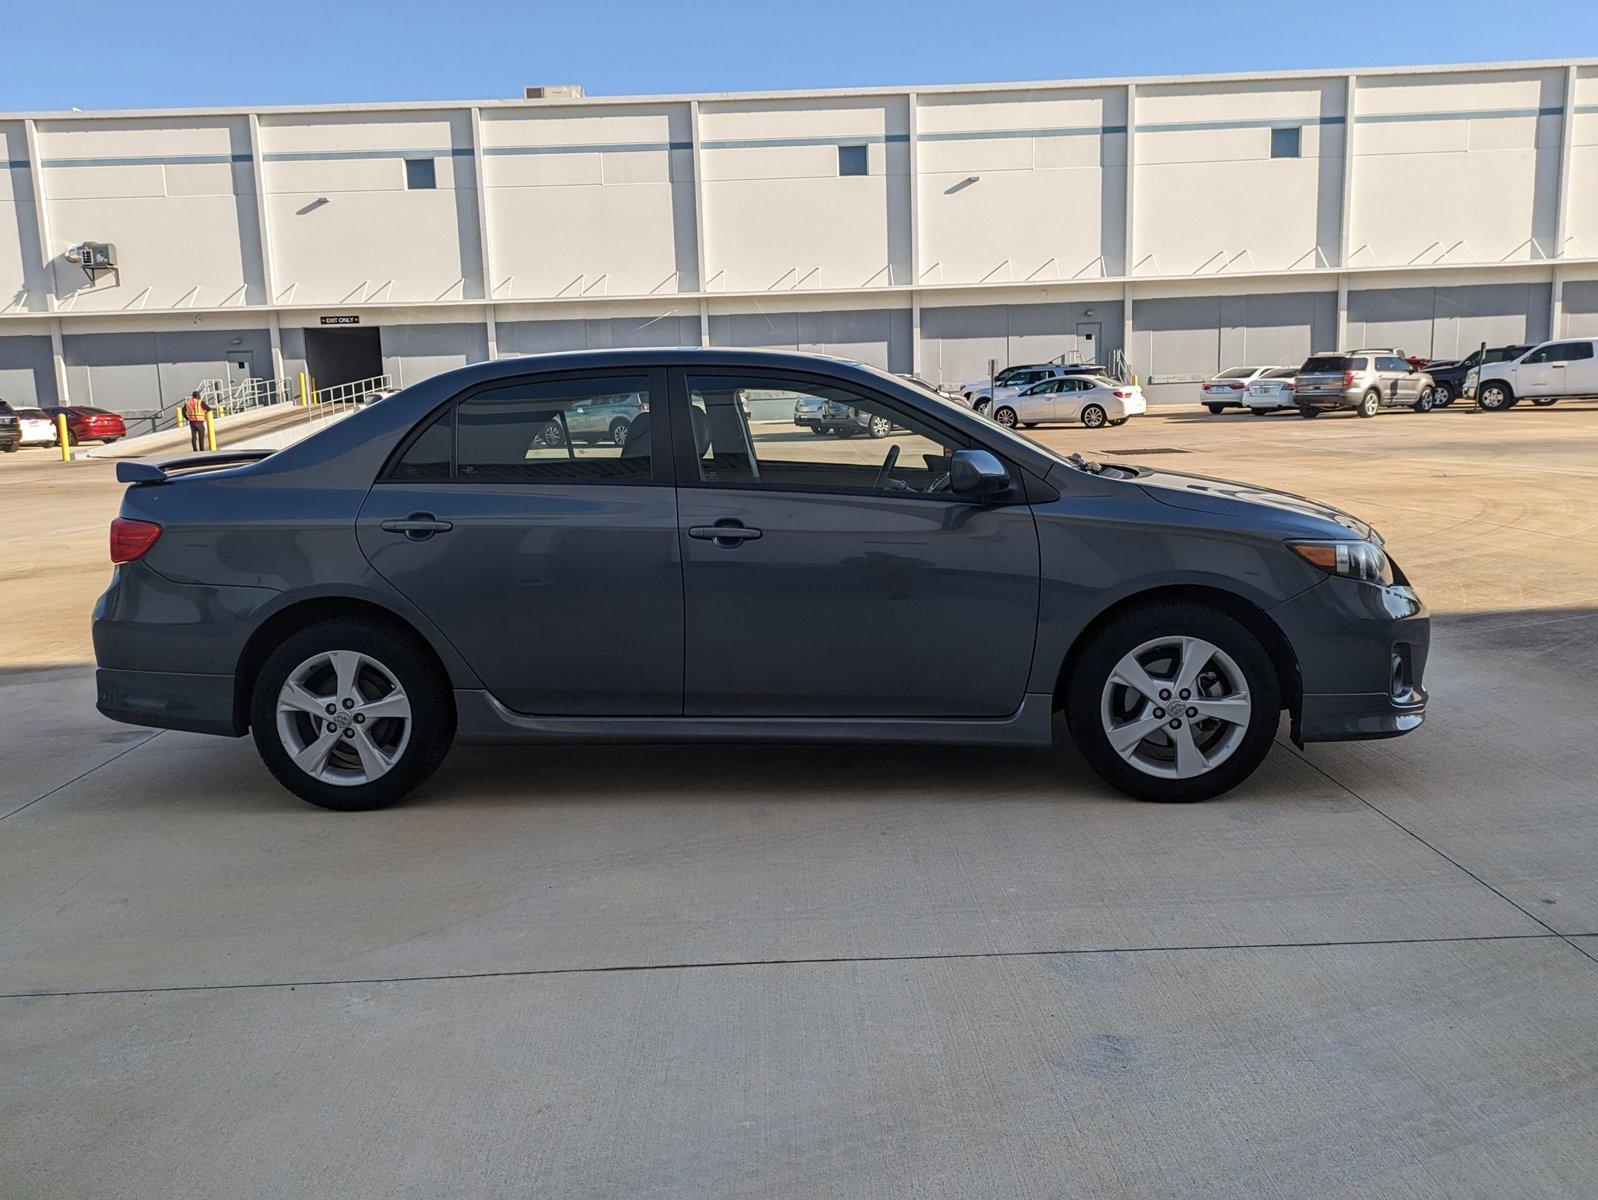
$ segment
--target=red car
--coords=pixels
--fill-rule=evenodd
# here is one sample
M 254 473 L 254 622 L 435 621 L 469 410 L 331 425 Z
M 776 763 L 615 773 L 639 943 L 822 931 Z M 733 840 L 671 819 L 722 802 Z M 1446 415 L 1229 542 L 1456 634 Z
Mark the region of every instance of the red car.
M 49 407 L 45 411 L 53 423 L 63 413 L 67 419 L 69 440 L 73 445 L 87 441 L 98 441 L 109 444 L 127 435 L 124 420 L 117 414 L 91 407 L 82 406 Z

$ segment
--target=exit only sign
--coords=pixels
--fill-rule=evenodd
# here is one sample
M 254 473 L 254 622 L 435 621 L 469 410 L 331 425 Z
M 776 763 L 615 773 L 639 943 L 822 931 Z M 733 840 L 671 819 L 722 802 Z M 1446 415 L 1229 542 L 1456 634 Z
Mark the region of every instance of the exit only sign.
M 320 317 L 320 324 L 324 326 L 351 326 L 360 324 L 360 318 L 358 314 L 339 314 L 337 315 L 324 315 Z

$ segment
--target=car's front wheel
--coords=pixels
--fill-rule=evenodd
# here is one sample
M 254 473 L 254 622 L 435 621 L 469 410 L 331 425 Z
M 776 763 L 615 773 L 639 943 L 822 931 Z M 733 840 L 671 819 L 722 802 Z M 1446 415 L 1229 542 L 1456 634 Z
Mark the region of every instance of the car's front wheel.
M 1068 684 L 1066 715 L 1072 738 L 1091 767 L 1110 784 L 1136 799 L 1192 802 L 1218 795 L 1248 778 L 1268 753 L 1281 711 L 1281 694 L 1275 667 L 1259 639 L 1237 619 L 1201 605 L 1166 602 L 1140 607 L 1120 616 L 1093 635 L 1075 665 Z
M 1455 394 L 1448 384 L 1444 383 L 1436 386 L 1434 390 L 1434 406 L 1440 408 L 1445 408 L 1451 404 L 1455 398 Z
M 314 805 L 341 811 L 369 810 L 394 804 L 432 774 L 441 763 L 454 737 L 454 714 L 448 683 L 424 649 L 404 633 L 351 620 L 335 620 L 312 626 L 286 638 L 269 656 L 256 677 L 250 707 L 252 730 L 259 751 L 269 770 L 288 790 Z
M 1002 426 L 1013 429 L 1018 424 L 1018 417 L 1016 411 L 1008 406 L 1000 406 L 994 414 L 994 420 Z
M 1421 413 L 1429 413 L 1433 408 L 1435 401 L 1435 393 L 1433 389 L 1428 388 L 1423 390 L 1417 398 L 1415 409 Z
M 1514 402 L 1513 394 L 1507 385 L 1494 381 L 1479 386 L 1477 402 L 1479 408 L 1486 411 L 1502 411 L 1512 406 Z

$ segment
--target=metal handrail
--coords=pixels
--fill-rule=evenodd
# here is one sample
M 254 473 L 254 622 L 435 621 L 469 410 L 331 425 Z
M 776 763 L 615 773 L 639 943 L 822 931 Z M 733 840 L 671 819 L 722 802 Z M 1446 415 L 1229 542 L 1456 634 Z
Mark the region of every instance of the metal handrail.
M 210 405 L 213 412 L 219 416 L 233 415 L 253 408 L 289 401 L 293 396 L 287 381 L 274 379 L 243 378 L 236 380 L 210 379 L 202 381 L 198 388 L 202 398 Z

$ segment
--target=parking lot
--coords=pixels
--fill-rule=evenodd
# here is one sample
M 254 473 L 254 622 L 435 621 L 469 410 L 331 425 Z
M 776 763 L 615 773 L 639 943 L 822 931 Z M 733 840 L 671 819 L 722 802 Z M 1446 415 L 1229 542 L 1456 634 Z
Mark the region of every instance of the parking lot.
M 1598 756 L 1588 735 L 1598 668 L 1598 403 L 1486 414 L 1468 407 L 1315 420 L 1164 410 L 1114 429 L 1038 428 L 1032 436 L 1065 450 L 1278 486 L 1334 503 L 1372 521 L 1436 615 L 1427 725 L 1399 741 L 1292 748 L 1284 733 L 1259 774 L 1225 798 L 1187 807 L 1140 804 L 1110 793 L 1072 753 L 936 748 L 685 746 L 459 749 L 408 804 L 346 816 L 307 807 L 274 784 L 249 742 L 120 727 L 96 715 L 87 615 L 108 574 L 105 528 L 121 494 L 106 460 L 63 464 L 38 451 L 0 461 L 0 911 L 0 1195 L 1127 1196 L 1584 1195 L 1598 1166 Z

